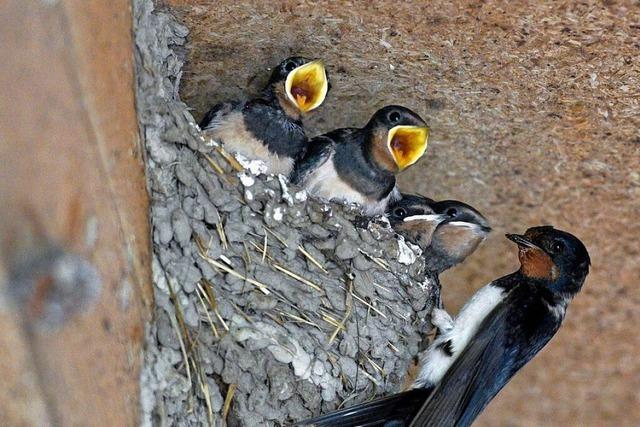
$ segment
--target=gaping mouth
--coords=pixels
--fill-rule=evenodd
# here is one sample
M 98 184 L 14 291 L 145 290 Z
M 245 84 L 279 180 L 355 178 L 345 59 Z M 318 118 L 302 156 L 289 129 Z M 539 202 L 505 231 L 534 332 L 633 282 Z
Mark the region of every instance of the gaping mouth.
M 415 163 L 424 153 L 427 147 L 427 143 L 429 130 L 427 127 L 411 126 L 400 125 L 393 128 L 388 132 L 388 140 L 387 142 L 388 148 L 393 157 L 396 164 L 400 171 Z
M 316 108 L 322 104 L 326 96 L 328 89 L 328 81 L 324 65 L 321 61 L 316 60 L 297 67 L 288 74 L 285 84 L 285 89 L 287 96 L 293 104 L 297 106 L 299 110 L 305 113 L 310 111 Z

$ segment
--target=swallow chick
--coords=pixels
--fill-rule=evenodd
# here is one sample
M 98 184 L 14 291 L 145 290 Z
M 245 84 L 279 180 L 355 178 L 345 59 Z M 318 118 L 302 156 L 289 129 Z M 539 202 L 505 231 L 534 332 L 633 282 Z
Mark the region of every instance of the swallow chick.
M 361 205 L 366 216 L 383 214 L 389 202 L 399 198 L 399 192 L 396 188 L 396 175 L 415 163 L 425 153 L 429 130 L 423 119 L 419 115 L 407 108 L 393 105 L 378 110 L 364 128 L 348 128 L 338 129 L 312 139 L 306 154 L 295 166 L 291 181 L 307 189 L 309 193 L 328 200 L 336 199 Z
M 424 252 L 427 267 L 438 274 L 460 263 L 473 253 L 486 238 L 491 230 L 488 222 L 480 212 L 468 204 L 454 200 L 445 200 L 430 204 L 435 213 L 446 217 L 442 222 L 438 224 L 432 236 L 431 243 Z
M 523 366 L 527 363 L 547 344 L 560 328 L 570 301 L 581 289 L 589 271 L 590 259 L 587 250 L 581 241 L 572 234 L 547 226 L 529 228 L 524 235 L 508 234 L 507 237 L 518 245 L 518 255 L 521 265 L 519 270 L 492 282 L 479 290 L 465 305 L 455 319 L 443 318 L 444 330 L 421 356 L 421 370 L 411 390 L 305 421 L 300 425 L 333 426 L 469 426 L 493 398 Z
M 324 65 L 320 60 L 313 61 L 300 57 L 292 57 L 285 60 L 274 69 L 268 83 L 259 96 L 244 103 L 226 102 L 215 105 L 202 119 L 200 127 L 215 140 L 223 142 L 226 149 L 250 159 L 257 159 L 265 162 L 268 173 L 288 175 L 291 171 L 296 160 L 304 154 L 308 140 L 300 117 L 320 106 L 324 101 L 329 89 L 329 83 Z
M 436 229 L 441 223 L 449 218 L 446 214 L 437 214 L 432 206 L 435 202 L 428 198 L 417 195 L 402 194 L 401 199 L 389 205 L 385 214 L 391 226 L 396 233 L 400 234 L 413 243 L 418 245 L 423 251 L 431 245 L 432 237 Z

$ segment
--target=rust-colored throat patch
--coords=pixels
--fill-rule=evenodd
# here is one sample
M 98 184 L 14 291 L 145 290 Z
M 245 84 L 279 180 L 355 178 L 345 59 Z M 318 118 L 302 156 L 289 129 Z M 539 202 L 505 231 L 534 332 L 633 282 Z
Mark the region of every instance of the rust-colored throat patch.
M 539 248 L 525 247 L 519 247 L 519 259 L 521 263 L 521 271 L 524 276 L 537 279 L 547 279 L 553 281 L 557 278 L 558 272 L 558 268 L 549 255 Z

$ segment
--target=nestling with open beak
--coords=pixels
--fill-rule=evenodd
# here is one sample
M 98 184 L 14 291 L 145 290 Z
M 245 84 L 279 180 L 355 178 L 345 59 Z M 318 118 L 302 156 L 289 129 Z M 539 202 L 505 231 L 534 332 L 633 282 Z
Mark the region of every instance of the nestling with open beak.
M 227 102 L 216 105 L 206 114 L 200 124 L 205 133 L 216 141 L 223 142 L 226 149 L 231 152 L 240 154 L 249 159 L 259 159 L 266 163 L 268 173 L 288 175 L 291 171 L 296 160 L 304 154 L 308 141 L 301 119 L 303 115 L 317 108 L 323 103 L 329 89 L 329 84 L 325 68 L 321 61 L 312 61 L 299 57 L 292 57 L 285 60 L 274 69 L 267 85 L 259 96 L 245 103 Z
M 396 181 L 395 175 L 412 165 L 424 154 L 427 146 L 428 128 L 422 118 L 408 108 L 397 106 L 387 106 L 377 111 L 364 128 L 339 129 L 311 139 L 306 155 L 296 164 L 291 178 L 292 182 L 303 186 L 312 194 L 328 200 L 334 199 L 361 204 L 365 215 L 383 214 L 388 204 L 401 196 L 395 187 Z
M 529 228 L 524 235 L 507 235 L 519 248 L 520 269 L 481 288 L 465 305 L 454 320 L 444 313 L 438 315 L 440 333 L 421 356 L 421 370 L 411 390 L 305 421 L 298 425 L 333 426 L 434 426 L 438 427 L 469 426 L 510 379 L 546 345 L 560 328 L 570 301 L 580 291 L 589 271 L 590 259 L 584 244 L 573 235 L 549 226 Z

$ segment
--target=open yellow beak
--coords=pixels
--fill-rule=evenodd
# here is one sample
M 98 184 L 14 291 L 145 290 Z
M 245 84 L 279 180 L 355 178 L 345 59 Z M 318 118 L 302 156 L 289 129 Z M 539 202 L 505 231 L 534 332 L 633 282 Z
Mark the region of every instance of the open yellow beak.
M 419 160 L 426 150 L 429 130 L 427 127 L 409 126 L 400 125 L 393 128 L 388 132 L 388 140 L 387 142 L 388 148 L 393 157 L 396 164 L 400 170 L 405 169 Z
M 288 74 L 285 84 L 286 93 L 289 99 L 304 113 L 308 112 L 320 106 L 323 102 L 328 91 L 328 81 L 324 65 L 321 61 L 316 60 L 297 67 Z

